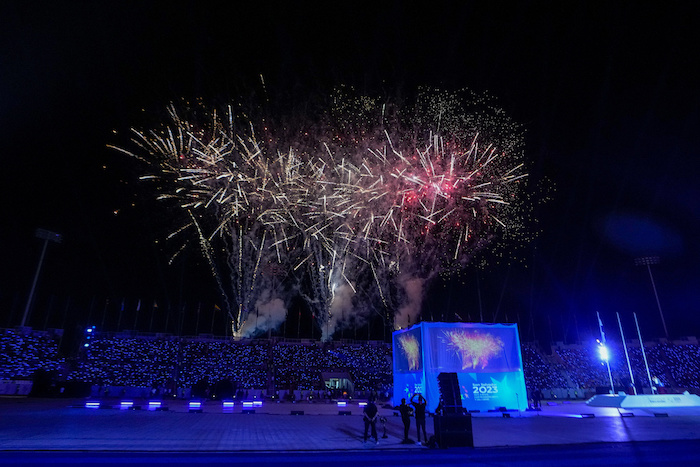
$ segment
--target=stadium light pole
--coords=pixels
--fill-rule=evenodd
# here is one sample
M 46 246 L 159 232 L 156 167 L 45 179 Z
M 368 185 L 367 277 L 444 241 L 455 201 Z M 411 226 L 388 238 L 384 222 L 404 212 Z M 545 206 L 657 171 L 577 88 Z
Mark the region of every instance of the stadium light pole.
M 35 237 L 45 240 L 42 250 L 37 268 L 35 274 L 23 315 L 21 326 L 24 328 L 31 305 L 36 286 L 47 248 L 49 241 L 60 243 L 62 242 L 62 237 L 60 234 L 43 229 L 37 229 L 35 232 Z
M 651 269 L 650 265 L 659 263 L 659 256 L 648 256 L 646 257 L 640 257 L 635 259 L 635 266 L 646 266 L 648 271 L 653 290 L 665 333 L 665 336 L 668 340 L 669 335 L 658 295 L 657 290 Z

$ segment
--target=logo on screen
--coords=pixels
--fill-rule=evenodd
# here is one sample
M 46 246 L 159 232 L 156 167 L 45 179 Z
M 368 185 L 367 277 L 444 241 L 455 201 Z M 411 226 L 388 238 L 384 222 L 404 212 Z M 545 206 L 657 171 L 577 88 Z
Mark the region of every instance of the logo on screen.
M 472 388 L 474 394 L 498 394 L 498 385 L 491 383 L 473 383 Z

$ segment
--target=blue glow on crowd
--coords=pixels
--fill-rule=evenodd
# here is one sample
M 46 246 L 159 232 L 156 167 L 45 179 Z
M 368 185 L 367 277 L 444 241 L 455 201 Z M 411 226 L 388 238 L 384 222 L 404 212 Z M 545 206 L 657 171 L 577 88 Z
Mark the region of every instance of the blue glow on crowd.
M 52 374 L 56 380 L 88 383 L 102 387 L 158 388 L 159 394 L 183 395 L 182 388 L 192 388 L 199 384 L 210 388 L 222 381 L 230 382 L 232 388 L 239 390 L 258 390 L 271 395 L 280 391 L 290 393 L 303 391 L 305 396 L 326 394 L 321 373 L 331 372 L 348 374 L 356 394 L 367 394 L 372 391 L 390 395 L 392 383 L 392 347 L 382 342 L 343 341 L 328 343 L 279 339 L 241 340 L 207 337 L 146 336 L 92 332 L 88 348 L 81 344 L 74 356 L 60 353 L 61 333 L 25 329 L 0 329 L 0 380 L 29 380 L 40 370 Z M 609 386 L 609 378 L 596 350 L 597 342 L 590 345 L 566 345 L 559 343 L 546 350 L 533 343 L 523 343 L 522 348 L 525 381 L 529 391 L 541 389 L 546 397 L 584 397 L 597 387 Z M 700 394 L 700 345 L 693 339 L 673 342 L 663 340 L 646 343 L 644 348 L 654 384 L 660 392 L 684 390 Z M 608 341 L 609 360 L 616 390 L 631 391 L 631 381 L 623 348 Z M 627 347 L 637 389 L 640 393 L 649 384 L 641 347 L 633 342 Z

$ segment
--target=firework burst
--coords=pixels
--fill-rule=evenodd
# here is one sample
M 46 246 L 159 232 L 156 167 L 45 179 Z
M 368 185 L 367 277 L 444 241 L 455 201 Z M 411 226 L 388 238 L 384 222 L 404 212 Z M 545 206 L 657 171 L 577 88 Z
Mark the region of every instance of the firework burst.
M 439 272 L 462 268 L 493 239 L 516 235 L 523 225 L 526 174 L 522 160 L 519 135 L 514 126 L 493 107 L 479 112 L 469 109 L 478 99 L 465 100 L 452 93 L 424 89 L 412 106 L 385 103 L 341 88 L 332 95 L 328 107 L 313 124 L 301 118 L 293 124 L 273 125 L 270 119 L 259 118 L 256 123 L 236 115 L 230 106 L 220 113 L 200 106 L 180 112 L 172 104 L 169 109 L 170 122 L 157 130 L 132 132 L 136 150 L 119 150 L 148 163 L 152 171 L 141 178 L 157 182 L 158 197 L 179 208 L 184 220 L 171 236 L 193 232 L 220 288 L 236 334 L 240 334 L 249 313 L 260 306 L 261 297 L 274 298 L 284 292 L 262 272 L 272 263 L 311 288 L 297 287 L 312 308 L 327 339 L 340 323 L 341 311 L 374 310 L 389 320 L 408 293 L 401 288 L 413 278 L 422 284 Z M 360 283 L 368 305 L 359 307 L 357 294 Z M 403 318 L 397 320 L 398 328 L 406 325 Z M 376 290 L 376 301 L 368 290 Z
M 460 357 L 462 364 L 462 370 L 473 369 L 484 369 L 488 364 L 490 359 L 500 355 L 503 351 L 504 343 L 499 337 L 495 337 L 488 333 L 484 334 L 475 332 L 470 333 L 462 331 L 445 331 L 444 338 L 448 347 L 456 352 Z
M 414 335 L 408 334 L 403 334 L 398 339 L 399 346 L 407 359 L 409 371 L 414 371 L 420 369 L 420 344 Z

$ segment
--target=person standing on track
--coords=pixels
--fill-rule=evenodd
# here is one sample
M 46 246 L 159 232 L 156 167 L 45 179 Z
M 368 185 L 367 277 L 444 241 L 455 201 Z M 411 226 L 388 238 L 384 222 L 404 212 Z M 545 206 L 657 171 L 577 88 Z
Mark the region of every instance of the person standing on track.
M 376 424 L 378 412 L 378 409 L 374 402 L 374 398 L 370 398 L 367 404 L 363 409 L 364 431 L 364 442 L 367 442 L 368 436 L 368 431 L 371 426 L 371 435 L 374 439 L 376 444 L 378 444 L 378 437 L 376 428 Z
M 428 441 L 426 430 L 426 409 L 427 401 L 421 394 L 417 393 L 412 396 L 410 401 L 414 408 L 415 417 L 416 421 L 417 435 L 417 444 L 421 443 L 421 430 L 422 428 L 424 442 Z M 414 398 L 418 397 L 417 402 Z
M 404 440 L 401 442 L 404 444 L 410 442 L 408 436 L 410 426 L 411 408 L 406 403 L 406 399 L 402 397 L 400 405 L 394 408 L 394 409 L 399 411 L 404 427 Z

